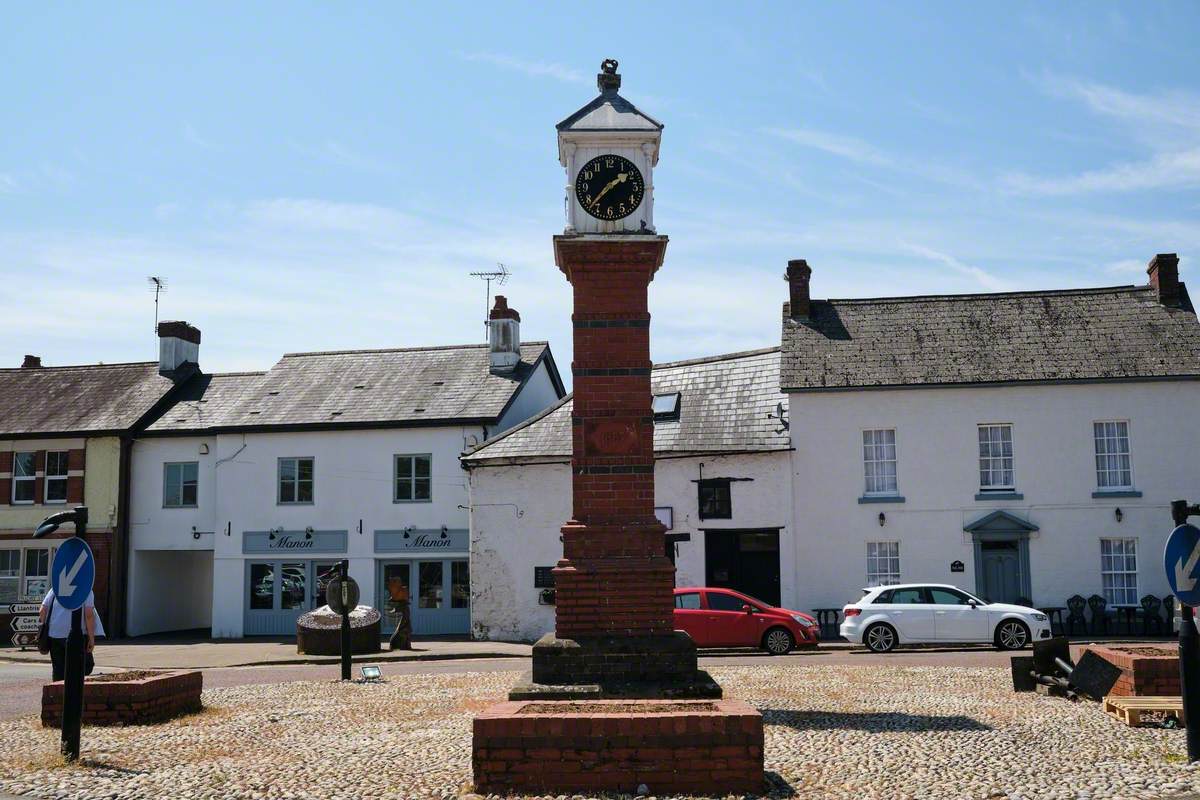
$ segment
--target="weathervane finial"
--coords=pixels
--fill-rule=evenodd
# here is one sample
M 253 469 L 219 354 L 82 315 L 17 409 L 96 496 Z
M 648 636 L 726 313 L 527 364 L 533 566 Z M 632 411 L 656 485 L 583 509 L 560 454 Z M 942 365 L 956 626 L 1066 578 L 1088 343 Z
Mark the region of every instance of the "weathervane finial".
M 597 76 L 597 84 L 601 93 L 614 92 L 620 88 L 621 82 L 621 77 L 616 71 L 618 67 L 618 60 L 609 58 L 603 60 L 601 67 L 601 71 Z

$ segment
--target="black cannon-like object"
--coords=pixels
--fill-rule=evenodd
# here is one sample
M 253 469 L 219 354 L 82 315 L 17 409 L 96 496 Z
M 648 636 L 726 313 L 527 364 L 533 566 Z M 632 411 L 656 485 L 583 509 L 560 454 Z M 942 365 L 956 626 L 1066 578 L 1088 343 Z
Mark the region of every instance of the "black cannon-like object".
M 1047 687 L 1048 693 L 1075 700 L 1082 696 L 1100 700 L 1111 691 L 1121 673 L 1119 668 L 1090 651 L 1084 653 L 1077 665 L 1070 660 L 1069 644 L 1066 637 L 1055 637 L 1050 639 L 1033 642 L 1033 656 L 1014 656 L 1011 660 L 1011 667 L 1014 691 L 1021 692 L 1035 691 L 1039 685 Z

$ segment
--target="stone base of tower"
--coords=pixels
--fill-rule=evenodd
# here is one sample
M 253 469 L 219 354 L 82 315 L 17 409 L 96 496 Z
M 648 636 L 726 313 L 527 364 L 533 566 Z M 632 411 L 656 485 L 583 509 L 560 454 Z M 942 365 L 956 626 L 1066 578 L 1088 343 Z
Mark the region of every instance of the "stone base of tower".
M 696 649 L 690 637 L 680 630 L 665 635 L 632 637 L 592 637 L 577 639 L 560 639 L 548 633 L 533 646 L 532 670 L 510 690 L 509 700 L 565 700 L 606 698 L 675 699 L 715 699 L 723 697 L 721 688 L 707 673 L 697 668 Z
M 760 794 L 764 788 L 762 715 L 744 702 L 733 700 L 591 700 L 575 702 L 509 701 L 491 706 L 473 719 L 473 767 L 475 790 L 480 793 L 543 795 L 547 794 L 615 792 L 633 795 L 643 783 L 655 795 L 697 795 Z

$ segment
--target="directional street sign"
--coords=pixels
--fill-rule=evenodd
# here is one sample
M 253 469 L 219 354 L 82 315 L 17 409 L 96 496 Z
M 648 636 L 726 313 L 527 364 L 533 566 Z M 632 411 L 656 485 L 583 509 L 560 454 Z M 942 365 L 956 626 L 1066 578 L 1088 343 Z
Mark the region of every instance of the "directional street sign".
M 36 645 L 37 638 L 36 633 L 14 633 L 11 639 L 12 645 L 18 647 L 27 647 Z
M 36 632 L 39 627 L 39 618 L 32 616 L 17 616 L 11 618 L 10 624 L 13 631 L 18 633 L 27 632 Z
M 1200 528 L 1186 523 L 1176 527 L 1167 540 L 1164 557 L 1164 564 L 1168 580 L 1173 592 L 1180 602 L 1189 606 L 1200 606 L 1200 577 L 1197 573 L 1197 567 L 1200 563 Z
M 92 552 L 87 544 L 82 538 L 74 537 L 64 540 L 59 547 L 54 559 L 51 572 L 52 584 L 57 602 L 68 610 L 74 610 L 82 606 L 93 587 L 95 572 L 95 564 Z

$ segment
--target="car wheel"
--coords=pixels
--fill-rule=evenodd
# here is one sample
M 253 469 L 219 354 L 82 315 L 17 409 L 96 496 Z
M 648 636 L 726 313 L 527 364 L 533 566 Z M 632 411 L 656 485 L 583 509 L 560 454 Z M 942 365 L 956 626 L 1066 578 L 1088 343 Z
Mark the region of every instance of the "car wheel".
M 898 643 L 898 639 L 895 629 L 886 623 L 877 623 L 870 626 L 864 633 L 863 642 L 870 651 L 877 653 L 887 653 L 894 649 Z
M 771 628 L 765 635 L 763 641 L 763 647 L 770 655 L 784 655 L 791 651 L 794 645 L 794 639 L 791 633 L 783 628 Z
M 1009 619 L 1001 622 L 995 633 L 995 644 L 997 648 L 1004 650 L 1020 650 L 1028 645 L 1031 639 L 1029 627 L 1019 620 Z

